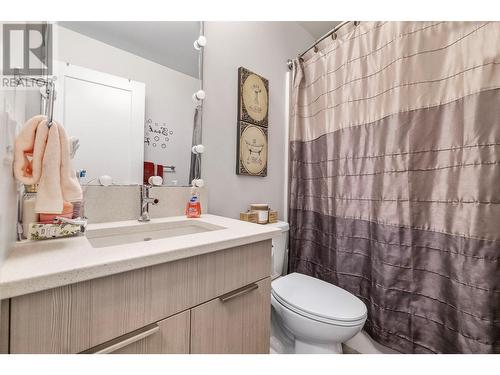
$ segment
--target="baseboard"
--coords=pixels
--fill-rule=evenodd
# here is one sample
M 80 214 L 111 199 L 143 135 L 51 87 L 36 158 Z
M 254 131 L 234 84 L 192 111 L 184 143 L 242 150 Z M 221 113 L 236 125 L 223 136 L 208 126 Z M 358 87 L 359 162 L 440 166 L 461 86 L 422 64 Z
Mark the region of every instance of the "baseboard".
M 361 354 L 402 354 L 398 352 L 379 343 L 374 340 L 363 330 L 355 336 L 344 344 L 345 349 L 344 353 L 348 354 L 352 354 L 356 353 Z

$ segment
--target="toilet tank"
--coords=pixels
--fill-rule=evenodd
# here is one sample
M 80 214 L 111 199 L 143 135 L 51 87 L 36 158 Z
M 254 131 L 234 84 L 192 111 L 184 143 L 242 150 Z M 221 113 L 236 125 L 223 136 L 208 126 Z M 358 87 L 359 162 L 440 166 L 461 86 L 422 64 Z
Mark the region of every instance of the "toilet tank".
M 285 222 L 279 221 L 276 223 L 268 224 L 268 225 L 276 227 L 280 229 L 282 232 L 272 239 L 272 271 L 271 275 L 272 279 L 274 279 L 284 274 L 285 274 L 287 266 L 288 250 L 288 240 L 289 224 Z

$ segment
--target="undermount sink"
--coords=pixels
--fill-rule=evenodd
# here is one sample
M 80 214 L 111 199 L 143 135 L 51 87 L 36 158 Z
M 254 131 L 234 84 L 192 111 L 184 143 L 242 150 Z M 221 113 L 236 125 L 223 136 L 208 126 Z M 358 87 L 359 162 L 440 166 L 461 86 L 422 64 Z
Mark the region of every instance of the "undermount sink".
M 126 226 L 110 227 L 105 228 L 91 229 L 86 232 L 86 236 L 92 247 L 99 248 L 114 246 L 132 243 L 148 241 L 188 235 L 218 230 L 226 228 L 201 221 L 189 220 L 180 220 L 180 221 L 156 223 L 155 222 L 145 223 L 139 223 Z

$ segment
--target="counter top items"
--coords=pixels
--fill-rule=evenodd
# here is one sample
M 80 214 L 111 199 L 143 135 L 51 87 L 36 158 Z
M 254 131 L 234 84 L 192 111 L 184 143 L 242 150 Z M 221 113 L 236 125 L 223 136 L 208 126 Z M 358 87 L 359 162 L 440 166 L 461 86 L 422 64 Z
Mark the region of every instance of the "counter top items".
M 62 212 L 59 214 L 52 214 L 40 213 L 39 216 L 39 223 L 42 224 L 50 224 L 54 223 L 54 220 L 59 217 L 62 218 L 72 219 L 73 217 L 73 206 L 72 204 L 68 202 L 64 202 Z
M 21 215 L 23 231 L 23 237 L 27 238 L 29 230 L 29 224 L 34 223 L 39 221 L 39 214 L 35 212 L 36 196 L 36 189 L 29 192 L 25 189 L 25 193 L 23 194 L 22 201 L 22 211 Z
M 263 224 L 276 223 L 278 220 L 278 214 L 276 210 L 271 210 L 268 204 L 251 204 L 249 210 L 246 212 L 240 212 L 240 220 L 246 221 L 254 223 Z
M 278 221 L 278 212 L 270 209 L 269 211 L 268 218 L 268 222 L 269 224 L 273 223 L 277 223 Z
M 186 206 L 185 214 L 187 218 L 197 218 L 201 217 L 201 204 L 199 200 L 199 195 L 195 186 L 191 190 L 191 196 Z
M 25 194 L 26 193 L 36 193 L 38 190 L 38 184 L 34 184 L 32 185 L 24 185 Z
M 28 239 L 36 241 L 40 240 L 60 238 L 77 236 L 85 231 L 85 225 L 76 224 L 71 222 L 59 222 L 57 223 L 49 224 L 37 223 L 33 223 L 29 224 L 28 235 L 27 234 Z
M 74 205 L 68 202 L 64 202 L 62 214 L 48 214 L 42 213 L 38 214 L 35 210 L 37 185 L 25 185 L 25 191 L 22 198 L 22 210 L 20 214 L 22 223 L 22 235 L 23 239 L 36 240 L 48 239 L 72 236 L 76 236 L 85 231 L 81 226 L 82 220 L 74 220 L 74 218 L 79 218 L 80 207 L 74 207 Z M 81 202 L 75 202 L 75 205 L 79 205 Z
M 249 211 L 245 212 L 241 212 L 240 215 L 240 220 L 249 222 L 257 224 L 258 222 L 258 213 L 257 213 L 253 211 Z
M 280 234 L 280 230 L 271 226 L 255 225 L 243 221 L 205 214 L 197 219 L 187 219 L 183 216 L 155 219 L 147 223 L 141 223 L 135 220 L 87 225 L 86 236 L 57 239 L 49 241 L 22 241 L 15 244 L 11 249 L 0 270 L 0 299 L 12 297 L 141 268 L 217 251 L 233 247 L 270 239 Z
M 267 204 L 251 204 L 250 207 L 250 211 L 256 212 L 258 217 L 257 219 L 257 223 L 262 224 L 266 224 L 268 223 L 269 213 L 269 205 Z

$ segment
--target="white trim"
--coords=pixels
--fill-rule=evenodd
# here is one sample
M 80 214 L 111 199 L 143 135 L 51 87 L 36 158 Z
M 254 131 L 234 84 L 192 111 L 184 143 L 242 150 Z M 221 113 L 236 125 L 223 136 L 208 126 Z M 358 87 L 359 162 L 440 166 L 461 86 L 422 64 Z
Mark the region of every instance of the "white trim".
M 285 88 L 285 129 L 284 134 L 285 138 L 284 153 L 284 185 L 283 195 L 284 199 L 283 206 L 283 221 L 288 222 L 289 196 L 289 142 L 290 112 L 291 80 L 291 73 L 286 71 Z
M 352 338 L 343 343 L 350 348 L 361 354 L 401 354 L 396 351 L 377 342 L 368 335 L 366 331 L 362 330 Z
M 56 98 L 54 106 L 55 119 L 61 119 L 63 126 L 66 121 L 65 104 L 65 86 L 68 78 L 77 80 L 90 82 L 123 90 L 130 92 L 131 96 L 130 109 L 130 121 L 135 125 L 130 127 L 129 141 L 128 148 L 133 156 L 130 161 L 130 169 L 129 180 L 118 182 L 126 184 L 142 184 L 143 177 L 144 145 L 142 141 L 144 137 L 145 101 L 145 84 L 141 82 L 135 81 L 67 63 L 59 61 L 53 61 L 54 73 L 57 77 L 55 82 L 56 94 Z M 89 107 L 89 111 L 93 110 Z

